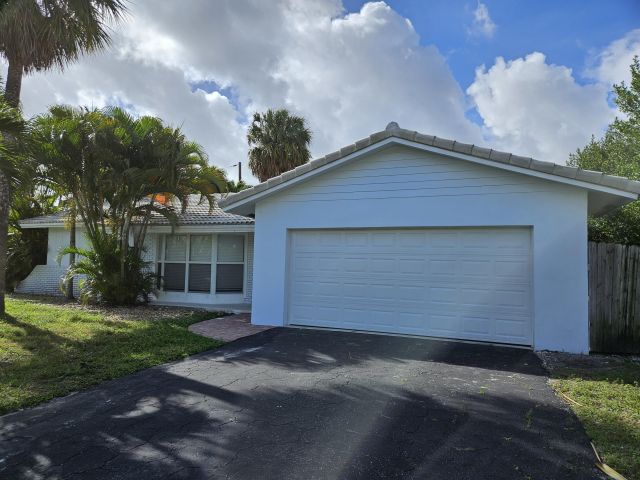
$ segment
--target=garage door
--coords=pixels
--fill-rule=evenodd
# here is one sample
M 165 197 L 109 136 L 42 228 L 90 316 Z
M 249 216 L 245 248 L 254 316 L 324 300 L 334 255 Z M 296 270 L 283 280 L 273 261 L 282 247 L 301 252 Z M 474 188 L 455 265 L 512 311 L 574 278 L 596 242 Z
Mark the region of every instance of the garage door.
M 529 229 L 480 229 L 430 229 L 290 230 L 289 286 L 287 316 L 289 325 L 311 326 L 429 336 L 528 345 L 532 344 L 531 246 Z

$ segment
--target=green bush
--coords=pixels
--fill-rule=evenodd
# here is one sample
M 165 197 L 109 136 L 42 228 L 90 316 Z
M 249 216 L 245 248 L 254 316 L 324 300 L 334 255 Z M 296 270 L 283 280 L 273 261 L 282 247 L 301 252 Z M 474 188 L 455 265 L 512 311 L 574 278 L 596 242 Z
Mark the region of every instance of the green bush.
M 31 229 L 27 230 L 17 229 L 10 229 L 7 247 L 7 256 L 6 287 L 8 291 L 13 291 L 19 282 L 26 278 L 36 265 L 46 263 L 47 241 L 47 233 L 45 229 Z
M 121 256 L 121 249 L 119 239 L 115 235 L 99 233 L 92 243 L 92 249 L 66 248 L 59 255 L 74 253 L 80 258 L 67 272 L 63 280 L 64 284 L 79 275 L 86 277 L 79 281 L 80 292 L 80 301 L 84 303 L 102 303 L 112 305 L 134 305 L 140 303 L 147 303 L 151 294 L 155 291 L 155 275 L 150 269 L 150 264 L 141 259 L 130 247 L 125 255 Z M 121 273 L 121 258 L 124 258 L 124 277 Z

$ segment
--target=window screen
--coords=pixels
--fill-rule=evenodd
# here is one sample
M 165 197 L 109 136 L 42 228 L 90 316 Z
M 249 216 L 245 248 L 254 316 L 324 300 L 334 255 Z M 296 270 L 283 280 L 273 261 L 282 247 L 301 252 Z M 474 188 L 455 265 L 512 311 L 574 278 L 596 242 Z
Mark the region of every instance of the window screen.
M 190 240 L 190 261 L 194 262 L 207 263 L 211 263 L 212 240 L 210 235 L 191 235 Z
M 220 263 L 229 263 L 244 262 L 244 237 L 240 235 L 218 235 L 217 261 Z
M 186 259 L 186 244 L 187 239 L 186 235 L 167 235 L 165 242 L 165 260 L 168 261 L 184 262 Z
M 218 264 L 216 274 L 216 291 L 224 293 L 227 292 L 243 292 L 243 278 L 244 264 Z
M 243 292 L 244 258 L 244 235 L 218 235 L 217 246 L 216 285 L 216 291 L 222 293 Z
M 189 265 L 189 292 L 204 292 L 209 293 L 211 284 L 211 264 L 192 264 Z
M 184 291 L 185 285 L 185 269 L 186 265 L 183 263 L 164 263 L 164 274 L 163 278 L 164 290 L 169 291 Z

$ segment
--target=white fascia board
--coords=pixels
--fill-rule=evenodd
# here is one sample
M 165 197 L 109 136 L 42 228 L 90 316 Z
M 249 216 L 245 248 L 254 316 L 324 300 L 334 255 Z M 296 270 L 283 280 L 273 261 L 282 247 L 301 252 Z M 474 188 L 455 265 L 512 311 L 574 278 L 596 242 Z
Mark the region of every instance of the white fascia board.
M 245 225 L 223 224 L 203 224 L 201 225 L 179 225 L 174 228 L 173 231 L 190 232 L 254 232 L 254 224 L 249 224 Z M 19 225 L 24 229 L 49 228 L 67 228 L 64 223 L 53 223 L 44 223 Z M 172 230 L 171 226 L 167 225 L 155 226 L 148 226 L 148 232 L 157 233 L 170 233 Z M 84 225 L 77 224 L 77 230 L 84 230 Z M 134 224 L 133 227 L 138 226 Z
M 478 164 L 526 175 L 593 191 L 606 193 L 637 201 L 638 195 L 634 193 L 606 186 L 591 183 L 525 168 L 465 154 L 419 143 L 395 137 L 390 137 L 381 141 L 350 154 L 340 159 L 322 166 L 251 196 L 221 207 L 224 211 L 232 211 L 236 208 L 265 198 L 285 189 L 303 182 L 314 176 L 345 164 L 361 156 L 382 148 L 390 144 L 398 144 L 440 155 L 454 158 Z
M 49 228 L 64 228 L 66 224 L 62 223 L 53 222 L 49 222 L 47 223 L 38 223 L 34 224 L 32 223 L 26 224 L 20 223 L 20 228 L 25 229 Z
M 150 226 L 147 231 L 149 233 L 237 233 L 249 233 L 254 231 L 254 224 L 244 225 L 230 225 L 222 224 L 220 225 L 210 224 L 208 225 L 179 225 L 173 228 L 169 225 L 155 226 Z

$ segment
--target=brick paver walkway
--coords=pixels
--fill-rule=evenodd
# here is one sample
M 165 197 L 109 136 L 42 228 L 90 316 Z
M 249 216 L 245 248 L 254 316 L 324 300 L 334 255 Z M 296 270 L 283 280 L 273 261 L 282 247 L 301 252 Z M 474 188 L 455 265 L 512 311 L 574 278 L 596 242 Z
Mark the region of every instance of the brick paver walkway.
M 250 323 L 251 316 L 248 314 L 239 314 L 216 318 L 197 323 L 190 326 L 189 330 L 200 335 L 229 342 L 274 328 L 270 326 L 257 326 Z

